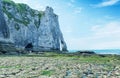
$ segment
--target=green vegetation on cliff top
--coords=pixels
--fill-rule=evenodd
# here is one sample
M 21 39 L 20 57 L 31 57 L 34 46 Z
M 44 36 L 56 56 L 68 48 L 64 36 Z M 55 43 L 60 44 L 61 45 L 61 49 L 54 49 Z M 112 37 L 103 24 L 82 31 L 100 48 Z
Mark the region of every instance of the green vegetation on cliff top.
M 27 15 L 29 12 L 32 17 L 38 16 L 39 20 L 40 20 L 43 14 L 43 12 L 39 11 L 39 14 L 36 15 L 35 12 L 35 10 L 31 9 L 28 5 L 21 3 L 15 3 L 11 0 L 4 0 L 2 1 L 4 5 L 3 6 L 3 12 L 7 15 L 10 20 L 13 18 L 17 23 L 20 23 L 25 25 L 26 26 L 30 23 L 31 19 L 28 17 L 27 16 Z M 19 19 L 14 16 L 16 15 L 14 15 L 10 12 L 7 10 L 11 8 L 7 8 L 6 5 L 9 6 L 13 6 L 13 8 L 15 11 L 16 9 L 19 14 L 20 14 L 22 19 Z M 35 22 L 34 22 L 37 28 L 39 27 L 40 23 L 40 21 L 36 21 L 35 19 Z M 17 30 L 19 30 L 18 28 Z M 29 10 L 28 11 L 28 9 L 29 9 Z

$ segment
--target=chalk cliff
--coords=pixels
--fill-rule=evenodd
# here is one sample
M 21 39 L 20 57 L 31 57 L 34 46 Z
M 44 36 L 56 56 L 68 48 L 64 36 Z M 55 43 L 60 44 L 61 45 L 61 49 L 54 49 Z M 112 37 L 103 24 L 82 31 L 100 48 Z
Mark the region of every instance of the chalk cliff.
M 6 23 L 2 10 L 1 4 L 1 0 L 0 1 L 0 38 L 9 38 L 9 33 L 10 35 L 8 27 L 6 24 Z
M 28 48 L 35 51 L 55 51 L 53 50 L 62 51 L 66 51 L 67 49 L 66 43 L 65 42 L 61 31 L 59 27 L 58 16 L 56 15 L 51 7 L 46 7 L 46 10 L 44 11 L 38 11 L 31 8 L 28 5 L 19 3 L 14 3 L 13 1 L 9 0 L 2 0 L 2 8 L 0 4 L 0 38 L 1 38 L 3 34 L 4 38 L 9 38 L 10 41 L 18 48 Z M 32 45 L 32 47 L 26 47 L 30 45 Z M 3 14 L 4 12 L 4 16 Z

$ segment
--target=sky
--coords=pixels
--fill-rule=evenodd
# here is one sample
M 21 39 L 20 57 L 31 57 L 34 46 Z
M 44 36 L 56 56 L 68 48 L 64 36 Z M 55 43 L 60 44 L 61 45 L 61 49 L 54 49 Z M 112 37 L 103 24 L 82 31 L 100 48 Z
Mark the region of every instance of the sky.
M 59 21 L 60 27 L 62 32 L 68 48 L 68 50 L 82 50 L 101 49 L 120 49 L 120 0 L 12 0 L 15 1 L 17 3 L 23 3 L 28 4 L 31 8 L 39 10 L 45 10 L 46 6 L 49 6 L 53 8 L 55 13 L 59 16 Z

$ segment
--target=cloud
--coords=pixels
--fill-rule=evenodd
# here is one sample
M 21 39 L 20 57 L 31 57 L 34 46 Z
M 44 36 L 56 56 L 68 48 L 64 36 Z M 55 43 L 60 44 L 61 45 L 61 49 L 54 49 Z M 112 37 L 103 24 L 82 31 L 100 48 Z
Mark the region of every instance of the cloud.
M 119 49 L 120 45 L 118 44 L 120 44 L 120 40 L 116 40 L 118 41 L 114 40 L 112 41 L 106 41 L 95 43 L 93 43 L 95 44 L 91 46 L 91 48 L 100 49 Z
M 22 3 L 20 2 L 28 4 L 31 0 L 12 0 L 17 3 Z
M 109 37 L 118 36 L 120 37 L 119 35 L 120 33 L 120 22 L 118 21 L 113 21 L 115 22 L 110 22 L 106 24 L 102 25 L 97 25 L 92 27 L 91 29 L 94 33 L 95 36 L 104 37 L 106 37 L 111 36 Z
M 67 4 L 69 7 L 74 7 L 74 4 L 70 2 Z
M 74 13 L 77 14 L 82 13 L 80 12 L 84 9 L 81 7 L 77 7 L 74 9 Z
M 75 2 L 76 4 L 75 0 L 70 0 L 67 4 L 68 7 L 71 8 L 73 13 L 77 14 L 81 13 L 81 12 L 83 8 L 79 6 L 76 5 Z
M 87 49 L 85 50 L 92 49 L 113 49 L 117 48 L 116 49 L 120 47 L 120 21 L 111 21 L 113 22 L 108 22 L 104 24 L 96 25 L 91 27 L 91 31 L 89 32 L 92 33 L 86 36 L 80 37 L 79 35 L 76 39 L 76 37 L 71 38 L 67 40 L 68 46 L 70 49 Z
M 32 8 L 35 9 L 42 11 L 40 10 L 44 11 L 46 6 L 42 6 L 40 3 L 36 2 L 33 3 L 37 5 L 32 5 L 34 4 L 30 5 L 35 7 Z
M 107 0 L 103 1 L 103 2 L 96 5 L 92 5 L 95 7 L 102 7 L 111 6 L 117 4 L 119 1 L 120 3 L 120 0 Z
M 75 5 L 75 0 L 71 0 L 66 4 L 70 7 L 75 7 L 75 6 L 74 3 Z
M 105 24 L 93 26 L 91 29 L 92 33 L 93 33 L 91 37 L 89 39 L 93 41 L 93 43 L 91 47 L 91 48 L 104 49 L 115 48 L 119 48 L 120 47 L 119 43 L 120 45 L 120 39 L 119 41 L 120 37 L 120 34 L 119 36 L 120 32 L 120 21 L 111 21 L 113 22 L 109 22 Z
M 66 40 L 68 48 L 70 49 L 68 50 L 77 50 L 86 49 L 90 49 L 89 42 L 91 42 L 87 39 L 79 38 L 70 38 Z

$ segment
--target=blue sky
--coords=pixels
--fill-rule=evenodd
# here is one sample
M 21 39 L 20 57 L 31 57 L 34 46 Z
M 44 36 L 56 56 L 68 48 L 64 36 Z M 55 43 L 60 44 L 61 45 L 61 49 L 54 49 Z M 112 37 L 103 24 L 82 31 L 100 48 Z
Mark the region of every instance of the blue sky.
M 32 8 L 39 10 L 45 10 L 45 7 L 48 6 L 52 7 L 57 15 L 59 15 L 59 21 L 60 27 L 69 50 L 78 50 L 99 49 L 119 49 L 120 47 L 120 0 L 12 0 L 18 3 L 23 3 L 27 4 Z

